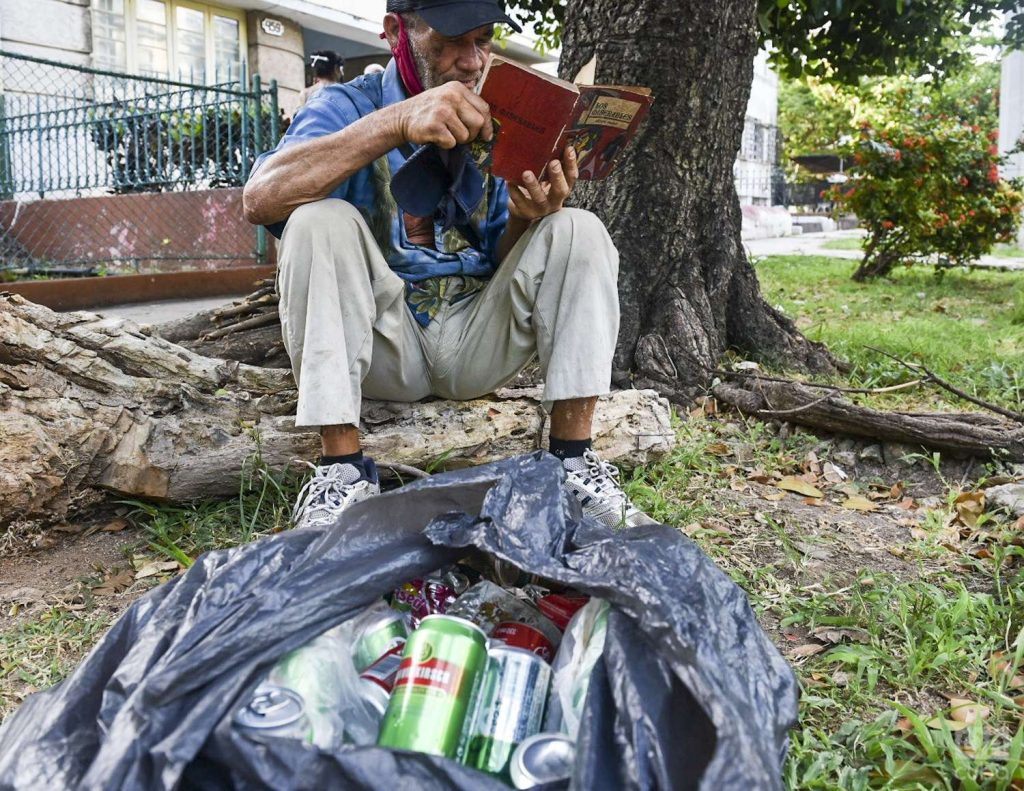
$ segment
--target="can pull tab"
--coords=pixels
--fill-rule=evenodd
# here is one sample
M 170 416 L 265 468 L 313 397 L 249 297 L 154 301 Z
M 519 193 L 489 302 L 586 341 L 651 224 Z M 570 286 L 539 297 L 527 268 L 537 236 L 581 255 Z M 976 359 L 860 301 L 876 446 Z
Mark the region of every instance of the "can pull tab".
M 254 713 L 260 716 L 268 717 L 289 707 L 292 703 L 291 699 L 280 690 L 275 689 L 257 693 L 251 701 L 249 707 Z

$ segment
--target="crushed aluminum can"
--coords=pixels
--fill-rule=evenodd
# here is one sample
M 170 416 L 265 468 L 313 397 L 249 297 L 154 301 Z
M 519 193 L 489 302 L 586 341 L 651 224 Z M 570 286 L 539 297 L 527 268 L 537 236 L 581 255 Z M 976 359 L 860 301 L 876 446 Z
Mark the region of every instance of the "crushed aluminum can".
M 511 782 L 516 789 L 528 789 L 536 786 L 563 781 L 572 777 L 576 752 L 575 744 L 566 735 L 551 733 L 538 733 L 524 740 L 513 753 L 509 768 Z
M 264 683 L 257 687 L 247 705 L 234 715 L 234 724 L 243 734 L 254 741 L 265 742 L 270 739 L 288 738 L 300 740 L 307 743 L 313 743 L 313 733 L 309 719 L 306 715 L 302 696 L 291 689 Z

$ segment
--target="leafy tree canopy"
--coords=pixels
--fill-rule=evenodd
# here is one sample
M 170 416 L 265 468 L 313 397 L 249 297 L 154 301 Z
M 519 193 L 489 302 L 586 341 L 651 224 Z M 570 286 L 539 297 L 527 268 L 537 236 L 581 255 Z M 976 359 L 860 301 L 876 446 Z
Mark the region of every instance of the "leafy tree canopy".
M 783 79 L 780 84 L 779 123 L 785 139 L 786 157 L 831 151 L 856 135 L 856 130 L 866 124 L 877 127 L 903 122 L 910 123 L 922 116 L 947 117 L 981 129 L 985 135 L 998 127 L 998 94 L 1000 71 L 996 61 L 969 64 L 941 81 L 903 76 L 865 78 L 855 85 L 834 84 L 818 78 Z
M 953 71 L 968 59 L 962 42 L 973 30 L 1002 13 L 1010 14 L 1007 29 L 1007 44 L 1024 47 L 1024 11 L 1019 0 L 757 0 L 761 38 L 772 53 L 773 63 L 782 74 L 792 77 L 807 75 L 842 83 L 856 83 L 860 77 L 902 73 L 941 75 Z M 559 46 L 566 0 L 510 0 L 509 5 L 514 15 L 541 37 L 541 46 L 548 48 Z
M 1002 13 L 1013 14 L 1007 29 L 1007 43 L 1019 45 L 1024 42 L 1024 13 L 1018 0 L 759 0 L 758 16 L 763 39 L 768 43 L 774 64 L 786 77 L 809 75 L 841 83 L 854 83 L 864 76 L 903 73 L 943 75 L 954 71 L 971 58 L 962 43 L 973 31 Z

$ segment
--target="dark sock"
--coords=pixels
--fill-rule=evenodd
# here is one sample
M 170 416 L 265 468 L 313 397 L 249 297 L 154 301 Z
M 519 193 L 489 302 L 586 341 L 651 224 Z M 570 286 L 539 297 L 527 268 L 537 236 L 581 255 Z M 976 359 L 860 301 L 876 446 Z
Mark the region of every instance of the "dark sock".
M 335 456 L 321 456 L 318 465 L 321 466 L 329 466 L 333 464 L 352 464 L 361 467 L 363 466 L 364 453 L 360 450 L 355 453 Z
M 549 451 L 561 460 L 578 457 L 582 457 L 586 451 L 591 449 L 592 445 L 592 440 L 588 438 L 584 440 L 564 440 L 550 437 L 549 442 Z

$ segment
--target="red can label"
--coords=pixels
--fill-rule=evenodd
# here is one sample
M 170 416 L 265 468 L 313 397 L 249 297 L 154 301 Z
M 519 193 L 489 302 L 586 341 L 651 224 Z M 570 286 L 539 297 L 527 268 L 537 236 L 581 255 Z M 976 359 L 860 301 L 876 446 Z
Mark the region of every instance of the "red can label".
M 526 624 L 517 622 L 504 622 L 497 625 L 492 634 L 493 638 L 501 641 L 510 646 L 527 650 L 537 655 L 549 663 L 553 659 L 554 647 L 550 640 L 540 631 Z
M 390 694 L 395 685 L 398 671 L 400 669 L 404 647 L 404 642 L 395 646 L 360 674 L 360 678 L 367 680 L 379 686 Z
M 539 610 L 554 623 L 560 630 L 564 632 L 573 615 L 589 601 L 589 597 L 581 596 L 570 596 L 559 594 L 551 594 L 538 599 L 536 603 Z
M 394 684 L 395 688 L 405 685 L 425 691 L 435 691 L 448 695 L 458 695 L 463 669 L 454 664 L 434 657 L 418 663 L 412 656 L 403 659 L 397 672 Z

